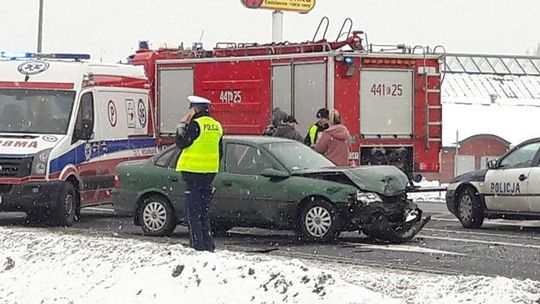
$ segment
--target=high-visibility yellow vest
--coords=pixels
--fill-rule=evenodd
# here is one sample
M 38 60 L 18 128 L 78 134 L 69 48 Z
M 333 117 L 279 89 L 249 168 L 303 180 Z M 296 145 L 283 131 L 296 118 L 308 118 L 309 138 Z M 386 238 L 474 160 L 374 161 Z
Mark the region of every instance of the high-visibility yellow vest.
M 205 116 L 194 119 L 199 125 L 200 133 L 190 146 L 186 148 L 182 151 L 175 170 L 180 171 L 198 173 L 217 173 L 219 169 L 219 142 L 223 134 L 223 130 L 221 124 L 214 119 L 208 116 Z
M 314 124 L 309 130 L 309 134 L 310 142 L 311 144 L 315 144 L 316 140 L 317 132 L 318 128 L 319 128 L 317 124 Z

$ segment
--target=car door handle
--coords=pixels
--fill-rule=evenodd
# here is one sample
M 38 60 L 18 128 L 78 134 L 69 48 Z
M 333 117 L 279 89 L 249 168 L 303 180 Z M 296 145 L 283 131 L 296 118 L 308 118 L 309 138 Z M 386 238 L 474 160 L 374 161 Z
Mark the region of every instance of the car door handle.
M 174 176 L 169 176 L 168 179 L 172 182 L 177 182 L 179 181 L 178 177 Z
M 228 181 L 223 181 L 223 186 L 227 187 L 231 187 L 232 186 L 232 182 Z
M 527 178 L 528 177 L 523 174 L 522 174 L 517 178 L 521 181 L 523 181 L 527 179 Z

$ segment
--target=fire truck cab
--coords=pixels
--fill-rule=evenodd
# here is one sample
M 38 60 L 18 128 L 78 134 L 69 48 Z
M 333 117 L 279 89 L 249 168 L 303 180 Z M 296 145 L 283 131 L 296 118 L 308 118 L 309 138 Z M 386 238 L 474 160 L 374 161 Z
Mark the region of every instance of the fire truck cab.
M 46 220 L 59 225 L 72 225 L 81 207 L 110 202 L 110 191 L 113 187 L 116 165 L 122 161 L 148 157 L 156 153 L 153 111 L 149 102 L 149 86 L 143 68 L 125 65 L 112 65 L 88 62 L 89 56 L 82 54 L 43 54 L 21 53 L 16 54 L 0 52 L 0 85 L 0 211 L 25 211 L 31 219 Z
M 329 42 L 325 39 L 303 43 L 275 43 L 263 45 L 255 44 L 218 43 L 212 51 L 204 50 L 198 42 L 190 48 L 161 48 L 157 50 L 149 50 L 147 42 L 142 43 L 142 47 L 128 59 L 131 64 L 144 66 L 151 85 L 153 100 L 156 104 L 157 126 L 161 144 L 173 142 L 166 137 L 174 133 L 179 118 L 187 107 L 186 96 L 191 95 L 200 95 L 212 100 L 212 113 L 224 126 L 225 134 L 261 134 L 270 121 L 272 109 L 277 107 L 295 116 L 299 123 L 299 132 L 304 134 L 315 121 L 316 111 L 320 108 L 336 109 L 342 114 L 342 123 L 347 126 L 353 137 L 353 152 L 350 156 L 351 162 L 359 164 L 394 164 L 411 176 L 424 172 L 439 172 L 439 153 L 441 146 L 440 55 L 431 54 L 423 48 L 412 48 L 401 45 L 392 50 L 385 47 L 378 50 L 374 45 L 368 45 L 362 31 L 348 31 L 346 40 Z

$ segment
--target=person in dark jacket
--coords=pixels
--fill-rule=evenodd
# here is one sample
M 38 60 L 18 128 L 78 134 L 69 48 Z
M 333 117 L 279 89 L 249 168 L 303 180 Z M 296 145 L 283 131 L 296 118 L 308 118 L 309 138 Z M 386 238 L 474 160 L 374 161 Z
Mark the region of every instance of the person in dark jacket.
M 325 108 L 322 108 L 317 111 L 316 118 L 317 116 L 317 122 L 311 126 L 304 140 L 305 144 L 310 146 L 315 144 L 321 132 L 329 128 L 329 110 Z
M 296 140 L 302 142 L 303 142 L 303 138 L 300 134 L 296 129 L 296 127 L 298 123 L 294 116 L 290 115 L 283 121 L 283 123 L 279 125 L 273 135 L 273 136 L 277 137 L 281 137 Z
M 283 122 L 287 117 L 288 115 L 278 107 L 277 107 L 272 110 L 272 118 L 271 122 L 265 129 L 263 133 L 263 135 L 268 136 L 273 136 L 276 130 L 279 125 L 283 124 Z
M 210 100 L 197 96 L 189 96 L 190 112 L 182 119 L 177 131 L 176 144 L 182 151 L 177 162 L 176 170 L 181 172 L 186 184 L 185 195 L 185 209 L 189 227 L 190 243 L 195 250 L 214 251 L 215 247 L 211 234 L 211 227 L 209 215 L 209 206 L 212 194 L 212 183 L 219 168 L 220 160 L 223 154 L 222 141 L 223 129 L 220 123 L 210 116 L 209 108 Z

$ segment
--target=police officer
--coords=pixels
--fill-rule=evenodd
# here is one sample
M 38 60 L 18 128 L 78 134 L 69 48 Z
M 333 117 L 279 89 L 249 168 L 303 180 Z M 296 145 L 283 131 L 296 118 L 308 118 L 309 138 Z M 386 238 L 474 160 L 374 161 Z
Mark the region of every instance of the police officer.
M 196 250 L 213 251 L 215 247 L 211 235 L 210 220 L 208 214 L 212 191 L 211 185 L 219 168 L 219 164 L 222 153 L 222 146 L 221 142 L 223 131 L 221 124 L 210 116 L 209 108 L 210 100 L 197 96 L 189 96 L 190 112 L 182 119 L 177 131 L 176 144 L 182 151 L 177 163 L 176 170 L 181 172 L 186 183 L 185 196 L 185 209 L 188 222 L 191 246 Z
M 317 122 L 311 126 L 304 140 L 305 144 L 310 146 L 315 144 L 320 133 L 325 130 L 328 129 L 329 125 L 329 110 L 325 108 L 322 108 L 317 111 L 316 118 L 317 116 Z

